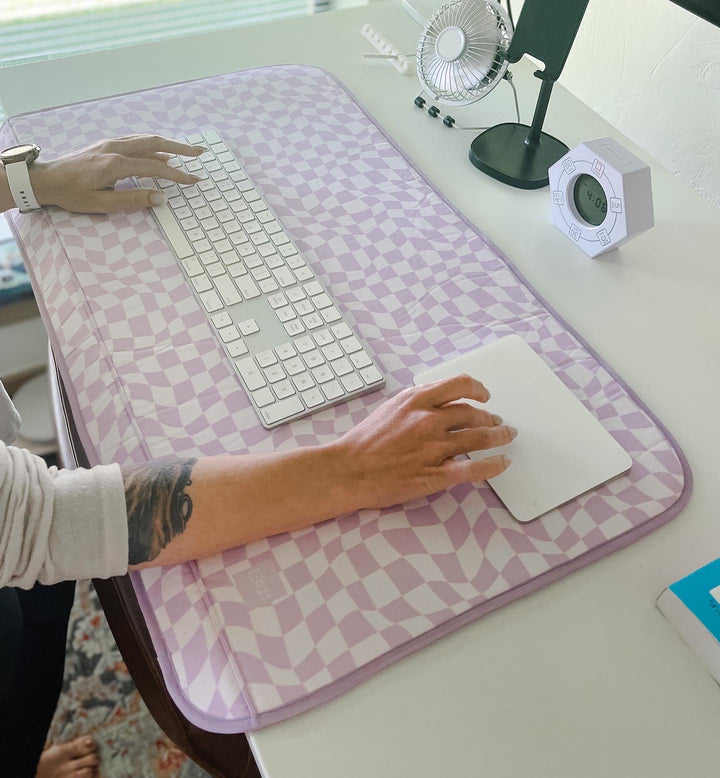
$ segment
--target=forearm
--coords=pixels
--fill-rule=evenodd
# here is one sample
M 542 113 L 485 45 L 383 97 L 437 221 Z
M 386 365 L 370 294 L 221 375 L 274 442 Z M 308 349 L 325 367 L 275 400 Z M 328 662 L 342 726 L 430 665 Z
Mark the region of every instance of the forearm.
M 129 556 L 131 568 L 164 565 L 207 556 L 272 535 L 299 529 L 362 507 L 360 484 L 341 445 L 299 448 L 293 451 L 251 456 L 224 456 L 162 463 L 158 462 L 124 471 L 129 532 Z

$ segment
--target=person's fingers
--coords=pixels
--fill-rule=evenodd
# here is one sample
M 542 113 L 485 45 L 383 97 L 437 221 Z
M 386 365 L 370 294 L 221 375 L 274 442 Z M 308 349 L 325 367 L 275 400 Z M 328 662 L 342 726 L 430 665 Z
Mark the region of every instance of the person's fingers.
M 420 393 L 423 399 L 427 401 L 433 406 L 438 407 L 462 398 L 475 400 L 481 402 L 487 402 L 491 395 L 481 382 L 465 374 L 456 376 L 425 385 Z
M 192 156 L 198 156 L 206 151 L 206 147 L 187 144 L 162 137 L 158 135 L 135 135 L 106 141 L 104 147 L 110 153 L 117 153 L 131 157 L 149 157 L 158 152 L 165 152 L 173 155 Z
M 160 191 L 148 189 L 124 189 L 122 190 L 104 190 L 95 192 L 85 211 L 89 213 L 111 213 L 129 210 L 136 210 L 166 203 L 166 196 Z
M 471 459 L 457 460 L 448 460 L 442 467 L 445 484 L 445 488 L 450 488 L 458 484 L 467 482 L 476 483 L 498 476 L 510 466 L 512 461 L 509 457 L 502 455 L 497 455 L 492 457 L 476 460 Z
M 517 429 L 507 426 L 499 426 L 497 427 L 480 427 L 460 430 L 449 434 L 448 439 L 449 456 L 454 456 L 479 450 L 484 450 L 508 444 L 517 436 Z
M 67 743 L 60 746 L 61 749 L 67 749 L 67 754 L 73 759 L 82 757 L 95 752 L 96 745 L 93 738 L 89 736 L 85 736 L 83 737 L 79 737 Z
M 72 760 L 71 764 L 74 770 L 78 770 L 84 768 L 95 768 L 99 763 L 99 757 L 95 754 L 89 754 Z
M 458 402 L 446 405 L 438 411 L 443 417 L 446 428 L 450 431 L 471 427 L 492 427 L 502 424 L 502 420 L 500 416 L 491 413 L 483 409 L 479 409 L 467 403 Z
M 94 778 L 97 774 L 97 770 L 93 767 L 89 768 L 81 768 L 77 770 L 73 770 L 67 773 L 67 778 Z
M 156 159 L 148 159 L 132 157 L 116 156 L 111 169 L 117 180 L 132 177 L 149 177 L 162 178 L 184 184 L 190 184 L 197 183 L 200 179 L 194 175 L 186 173 L 176 168 L 171 167 L 163 161 Z

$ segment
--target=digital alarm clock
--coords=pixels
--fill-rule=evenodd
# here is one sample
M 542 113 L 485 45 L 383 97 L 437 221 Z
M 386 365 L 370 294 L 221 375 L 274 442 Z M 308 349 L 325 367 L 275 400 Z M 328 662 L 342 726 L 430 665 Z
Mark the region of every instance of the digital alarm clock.
M 654 225 L 650 167 L 612 138 L 603 138 L 579 144 L 548 169 L 554 224 L 588 255 L 594 257 L 622 245 Z

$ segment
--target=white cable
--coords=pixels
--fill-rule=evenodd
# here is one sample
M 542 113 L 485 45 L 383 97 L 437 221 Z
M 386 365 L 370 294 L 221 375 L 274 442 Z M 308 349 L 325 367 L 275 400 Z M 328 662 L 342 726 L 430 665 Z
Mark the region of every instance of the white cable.
M 401 0 L 401 4 L 406 11 L 420 26 L 425 27 L 428 23 L 428 19 L 408 0 Z

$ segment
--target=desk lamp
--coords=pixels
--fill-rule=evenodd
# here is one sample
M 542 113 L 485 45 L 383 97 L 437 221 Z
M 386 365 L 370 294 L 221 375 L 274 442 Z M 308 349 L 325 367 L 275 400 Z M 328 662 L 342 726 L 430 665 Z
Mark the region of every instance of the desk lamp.
M 553 87 L 562 70 L 584 14 L 588 0 L 525 0 L 522 10 L 506 55 L 508 62 L 515 63 L 526 53 L 542 61 L 546 67 L 533 73 L 542 82 L 531 126 L 517 122 L 499 124 L 486 130 L 475 138 L 471 145 L 469 156 L 472 163 L 479 169 L 500 181 L 519 188 L 534 189 L 548 185 L 548 168 L 569 151 L 568 146 L 556 138 L 542 131 L 542 127 Z

